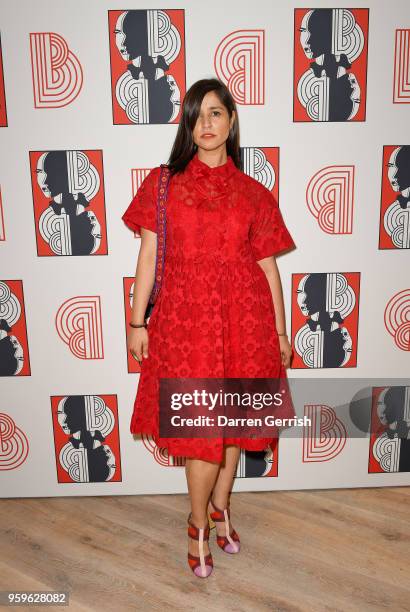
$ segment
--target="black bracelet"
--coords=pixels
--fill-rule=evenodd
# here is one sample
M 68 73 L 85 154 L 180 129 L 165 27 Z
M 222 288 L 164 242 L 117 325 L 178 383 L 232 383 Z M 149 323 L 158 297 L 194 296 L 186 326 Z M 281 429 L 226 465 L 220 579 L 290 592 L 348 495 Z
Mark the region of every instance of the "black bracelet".
M 144 324 L 134 324 L 131 322 L 129 322 L 129 325 L 134 328 L 139 328 L 143 327 L 147 328 L 147 324 L 145 321 Z

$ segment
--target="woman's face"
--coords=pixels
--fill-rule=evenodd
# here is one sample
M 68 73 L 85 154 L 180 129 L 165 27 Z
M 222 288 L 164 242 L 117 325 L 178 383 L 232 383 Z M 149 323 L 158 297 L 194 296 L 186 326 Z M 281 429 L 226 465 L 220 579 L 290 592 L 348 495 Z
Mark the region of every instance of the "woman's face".
M 210 91 L 203 98 L 199 115 L 193 130 L 193 139 L 195 144 L 200 148 L 209 151 L 217 149 L 224 146 L 235 119 L 235 114 L 234 110 L 230 119 L 228 111 L 214 91 Z

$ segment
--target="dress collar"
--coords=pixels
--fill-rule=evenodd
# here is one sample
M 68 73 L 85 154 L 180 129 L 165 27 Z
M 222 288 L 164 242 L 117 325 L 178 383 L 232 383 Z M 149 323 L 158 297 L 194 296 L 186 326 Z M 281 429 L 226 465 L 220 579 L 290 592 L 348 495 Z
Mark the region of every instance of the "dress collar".
M 223 179 L 229 178 L 237 169 L 233 160 L 231 156 L 227 154 L 227 160 L 224 164 L 214 167 L 210 167 L 204 162 L 200 160 L 198 156 L 198 152 L 196 152 L 188 164 L 189 169 L 197 176 L 207 177 L 211 179 L 217 177 Z
M 187 173 L 192 182 L 194 188 L 203 199 L 209 202 L 213 201 L 217 201 L 222 198 L 226 198 L 232 189 L 230 178 L 238 170 L 235 165 L 231 156 L 227 155 L 227 161 L 223 164 L 212 168 L 198 158 L 197 151 L 186 166 Z

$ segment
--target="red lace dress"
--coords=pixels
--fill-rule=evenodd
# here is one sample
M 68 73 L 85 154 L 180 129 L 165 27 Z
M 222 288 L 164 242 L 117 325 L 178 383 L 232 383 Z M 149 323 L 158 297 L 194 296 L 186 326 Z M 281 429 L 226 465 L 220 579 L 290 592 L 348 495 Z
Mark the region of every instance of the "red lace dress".
M 157 446 L 168 449 L 169 455 L 191 457 L 221 463 L 224 444 L 238 444 L 242 449 L 260 451 L 277 442 L 277 438 L 159 438 L 159 377 L 232 378 L 286 378 L 286 369 L 282 366 L 272 297 L 268 281 L 257 261 L 295 246 L 294 242 L 285 225 L 276 201 L 267 188 L 238 169 L 230 156 L 223 165 L 211 169 L 195 155 L 183 171 L 170 178 L 166 208 L 166 245 L 165 266 L 161 289 L 148 324 L 148 358 L 142 358 L 141 370 L 130 428 L 130 432 L 151 434 Z M 139 236 L 141 227 L 157 232 L 157 190 L 160 167 L 155 167 L 146 177 L 121 219 Z M 295 416 L 294 407 L 290 406 L 287 413 L 279 416 Z

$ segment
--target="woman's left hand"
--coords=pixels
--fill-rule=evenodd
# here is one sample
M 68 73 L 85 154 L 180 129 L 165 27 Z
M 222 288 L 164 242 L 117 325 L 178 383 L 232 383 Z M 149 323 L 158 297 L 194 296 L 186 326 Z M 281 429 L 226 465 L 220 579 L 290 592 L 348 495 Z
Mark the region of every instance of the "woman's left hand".
M 286 368 L 290 367 L 291 358 L 292 356 L 293 350 L 287 336 L 283 336 L 279 336 L 280 352 L 283 366 Z

